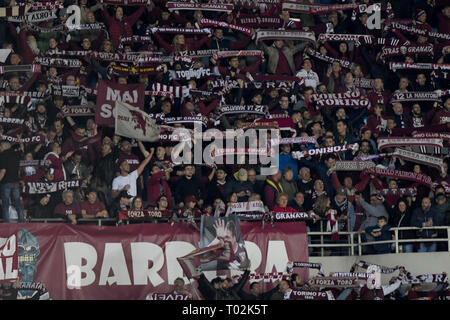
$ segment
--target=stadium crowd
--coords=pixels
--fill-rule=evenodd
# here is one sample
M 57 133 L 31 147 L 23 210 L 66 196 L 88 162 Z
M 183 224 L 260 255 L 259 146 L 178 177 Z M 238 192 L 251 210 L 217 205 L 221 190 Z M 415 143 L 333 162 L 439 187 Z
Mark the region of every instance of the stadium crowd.
M 448 89 L 450 6 L 439 0 L 382 2 L 381 29 L 368 27 L 369 14 L 361 8 L 322 11 L 318 14 L 303 13 L 283 7 L 284 0 L 255 2 L 223 1 L 234 4 L 232 10 L 192 10 L 167 6 L 167 1 L 154 0 L 136 5 L 110 5 L 107 1 L 75 0 L 46 3 L 58 13 L 44 21 L 31 17 L 27 20 L 0 18 L 0 48 L 10 50 L 1 67 L 0 116 L 0 176 L 3 222 L 8 222 L 13 215 L 20 223 L 29 219 L 61 217 L 76 225 L 79 218 L 119 218 L 119 211 L 149 209 L 162 211 L 172 218 L 225 215 L 232 203 L 262 201 L 268 212 L 314 212 L 306 222 L 309 231 L 320 231 L 321 220 L 333 234 L 331 241 L 337 241 L 339 231 L 358 231 L 367 241 L 392 239 L 391 227 L 429 227 L 450 225 L 450 180 L 448 166 L 450 139 L 450 97 Z M 171 126 L 194 128 L 188 117 L 204 116 L 207 128 L 227 129 L 278 128 L 288 144 L 280 144 L 278 172 L 262 177 L 259 164 L 171 166 L 171 154 L 178 141 L 143 142 L 116 135 L 113 127 L 98 125 L 95 117 L 96 97 L 93 91 L 101 79 L 123 85 L 141 83 L 146 86 L 144 110 L 161 124 L 171 117 L 184 120 Z M 448 250 L 445 242 L 402 243 L 402 252 Z M 400 231 L 400 239 L 439 237 L 447 232 L 431 229 Z M 63 27 L 70 15 L 66 9 L 71 3 L 81 7 L 81 30 Z M 264 113 L 223 112 L 224 106 L 264 105 Z M 390 245 L 380 244 L 365 248 L 365 253 L 386 253 L 392 250 Z M 139 62 L 127 60 L 125 54 L 154 58 L 159 62 Z M 342 146 L 355 146 L 343 151 L 314 153 L 315 149 Z M 249 294 L 233 290 L 233 295 L 248 295 L 250 300 L 262 295 L 254 284 Z M 333 5 L 333 1 L 305 1 L 298 2 L 307 5 Z M 1 7 L 20 6 L 21 1 L 3 0 Z M 285 31 L 303 31 L 302 36 L 287 38 Z M 280 282 L 279 296 L 292 284 Z M 274 30 L 277 36 L 271 37 L 263 30 Z M 178 33 L 169 33 L 168 28 L 178 28 Z M 51 186 L 41 193 L 38 186 Z M 225 281 L 216 288 L 231 285 Z

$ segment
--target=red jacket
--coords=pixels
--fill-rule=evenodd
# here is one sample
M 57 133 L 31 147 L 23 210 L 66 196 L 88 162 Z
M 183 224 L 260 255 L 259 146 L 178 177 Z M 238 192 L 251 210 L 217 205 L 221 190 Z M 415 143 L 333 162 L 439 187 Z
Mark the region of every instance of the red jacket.
M 115 48 L 117 48 L 120 42 L 120 37 L 129 37 L 133 36 L 133 32 L 132 27 L 138 20 L 143 13 L 146 7 L 141 6 L 138 10 L 131 15 L 127 17 L 123 16 L 121 22 L 114 17 L 110 16 L 106 8 L 105 7 L 103 11 L 103 15 L 109 28 L 109 34 Z
M 163 193 L 168 199 L 168 209 L 172 209 L 171 195 L 171 191 L 168 183 L 163 177 L 165 173 L 163 170 L 159 172 L 154 174 L 147 180 L 147 200 L 148 204 L 152 206 L 156 206 L 157 204 L 156 202 L 160 195 L 160 185 L 163 189 Z

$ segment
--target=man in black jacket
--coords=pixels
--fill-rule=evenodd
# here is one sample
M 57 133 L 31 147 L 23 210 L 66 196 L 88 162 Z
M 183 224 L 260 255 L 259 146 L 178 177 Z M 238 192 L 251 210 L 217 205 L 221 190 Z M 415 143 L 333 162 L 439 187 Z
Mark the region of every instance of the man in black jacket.
M 184 199 L 188 196 L 194 196 L 198 201 L 199 206 L 202 206 L 203 204 L 205 194 L 205 190 L 203 182 L 195 176 L 195 166 L 190 164 L 185 166 L 185 173 L 183 178 L 177 184 L 174 196 L 175 196 L 175 201 L 180 207 L 184 207 Z
M 197 287 L 205 299 L 206 300 L 240 300 L 238 293 L 242 288 L 247 280 L 250 273 L 250 269 L 246 269 L 244 273 L 238 283 L 230 287 L 232 280 L 228 279 L 223 280 L 218 286 L 219 282 L 216 277 L 211 283 L 209 282 L 203 273 L 201 275 L 198 281 L 199 286 Z
M 239 295 L 242 300 L 269 300 L 272 296 L 273 294 L 279 290 L 279 286 L 278 285 L 276 286 L 272 289 L 266 292 L 262 293 L 261 292 L 261 287 L 259 282 L 254 282 L 250 284 L 250 293 L 245 292 L 242 288 L 238 293 Z

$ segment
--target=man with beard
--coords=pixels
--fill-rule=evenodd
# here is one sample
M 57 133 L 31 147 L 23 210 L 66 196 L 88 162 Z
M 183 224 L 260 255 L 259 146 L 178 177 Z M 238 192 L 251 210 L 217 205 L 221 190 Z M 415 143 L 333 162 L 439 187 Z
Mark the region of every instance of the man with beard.
M 39 103 L 37 106 L 35 113 L 34 111 L 34 116 L 32 117 L 33 125 L 34 130 L 38 131 L 44 129 L 49 126 L 50 120 L 47 114 L 47 108 L 45 104 L 46 103 Z
M 227 179 L 227 174 L 223 168 L 217 168 L 216 170 L 214 167 L 210 175 L 209 174 L 210 180 L 207 190 L 207 197 L 206 202 L 209 203 L 213 202 L 215 199 L 219 198 L 223 201 L 226 201 L 226 193 L 227 185 L 231 183 Z M 215 180 L 214 178 L 215 175 Z
M 137 169 L 132 171 L 131 170 L 130 166 L 126 160 L 123 160 L 120 164 L 120 175 L 115 178 L 112 183 L 112 197 L 115 198 L 123 191 L 127 191 L 129 195 L 133 198 L 137 195 L 137 180 L 146 166 L 152 158 L 154 149 L 149 153 L 148 153 L 144 160 L 142 161 Z
M 392 107 L 393 113 L 393 117 L 396 124 L 396 128 L 407 128 L 411 127 L 411 119 L 405 114 L 403 106 L 400 102 L 394 102 Z

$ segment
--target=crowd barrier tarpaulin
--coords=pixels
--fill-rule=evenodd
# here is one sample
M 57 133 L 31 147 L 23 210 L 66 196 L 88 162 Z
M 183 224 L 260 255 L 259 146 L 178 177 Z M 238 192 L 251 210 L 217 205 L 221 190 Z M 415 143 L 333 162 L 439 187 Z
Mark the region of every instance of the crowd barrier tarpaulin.
M 198 246 L 200 235 L 187 224 L 182 222 L 172 224 L 132 224 L 118 227 L 86 225 L 82 226 L 56 223 L 52 224 L 26 223 L 0 224 L 0 239 L 3 240 L 17 234 L 18 259 L 19 275 L 22 287 L 28 289 L 18 293 L 20 297 L 29 297 L 37 294 L 55 299 L 74 300 L 96 299 L 109 300 L 144 300 L 150 292 L 171 292 L 174 279 L 184 275 L 177 259 L 191 252 Z M 283 272 L 288 261 L 308 261 L 308 254 L 306 228 L 303 222 L 277 224 L 263 230 L 259 222 L 241 222 L 240 226 L 251 264 L 252 273 Z M 277 282 L 264 283 L 264 289 L 271 289 Z M 308 277 L 308 270 L 299 270 L 302 278 Z M 215 271 L 208 271 L 207 277 L 215 276 Z M 187 287 L 191 288 L 188 278 L 184 277 Z M 231 276 L 241 274 L 237 271 L 231 271 Z M 197 283 L 192 284 L 197 290 Z

